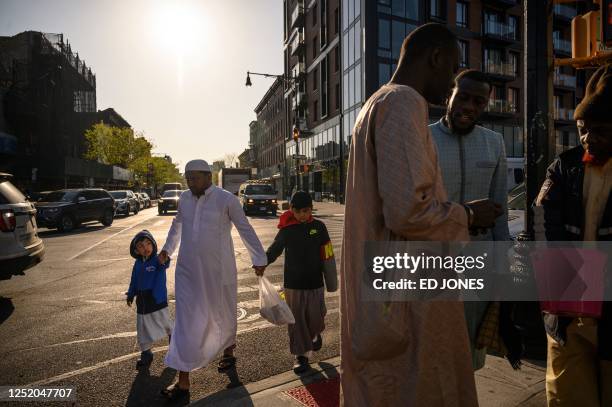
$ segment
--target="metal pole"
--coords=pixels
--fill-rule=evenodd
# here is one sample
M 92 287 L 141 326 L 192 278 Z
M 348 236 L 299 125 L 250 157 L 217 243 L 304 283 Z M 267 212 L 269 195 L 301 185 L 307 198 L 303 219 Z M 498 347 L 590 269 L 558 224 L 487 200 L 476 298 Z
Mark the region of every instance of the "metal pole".
M 534 218 L 532 207 L 545 176 L 547 166 L 554 154 L 554 125 L 552 125 L 551 113 L 553 93 L 553 55 L 552 32 L 552 0 L 540 1 L 533 1 L 523 0 L 524 12 L 524 93 L 525 91 L 523 130 L 525 142 L 526 207 L 525 212 L 525 229 L 519 236 L 519 240 L 533 240 L 534 236 L 533 222 Z
M 296 191 L 300 190 L 299 173 L 299 139 L 297 140 L 295 140 L 296 146 Z

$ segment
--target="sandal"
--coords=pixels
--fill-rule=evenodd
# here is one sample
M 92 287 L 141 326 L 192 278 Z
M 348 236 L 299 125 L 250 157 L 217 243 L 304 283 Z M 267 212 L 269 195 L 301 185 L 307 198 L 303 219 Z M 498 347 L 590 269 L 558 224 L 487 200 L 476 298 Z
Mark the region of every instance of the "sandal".
M 218 363 L 218 371 L 221 372 L 228 370 L 234 367 L 235 367 L 236 361 L 236 357 L 232 355 L 224 355 Z
M 189 401 L 190 397 L 190 389 L 181 389 L 177 383 L 169 387 L 160 391 L 161 395 L 165 397 L 167 402 L 174 403 L 180 401 Z

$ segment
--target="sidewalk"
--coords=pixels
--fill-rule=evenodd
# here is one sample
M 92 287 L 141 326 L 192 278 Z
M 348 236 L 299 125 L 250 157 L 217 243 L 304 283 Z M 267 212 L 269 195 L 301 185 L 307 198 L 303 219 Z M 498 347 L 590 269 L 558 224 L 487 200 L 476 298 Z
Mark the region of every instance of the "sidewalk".
M 289 371 L 245 386 L 223 391 L 195 402 L 191 404 L 198 407 L 213 406 L 250 407 L 278 407 L 282 406 L 297 407 L 337 407 L 339 397 L 339 375 L 340 356 L 313 365 L 310 372 L 300 377 Z M 520 371 L 514 371 L 505 359 L 488 355 L 485 367 L 477 372 L 475 377 L 480 407 L 508 407 L 512 406 L 533 407 L 546 405 L 545 388 L 545 368 L 531 363 L 525 363 Z

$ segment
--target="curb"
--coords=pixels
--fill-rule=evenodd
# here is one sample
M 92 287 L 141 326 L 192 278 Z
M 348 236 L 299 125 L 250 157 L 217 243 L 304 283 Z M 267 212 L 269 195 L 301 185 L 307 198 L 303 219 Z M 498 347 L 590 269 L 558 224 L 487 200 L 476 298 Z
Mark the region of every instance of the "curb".
M 311 364 L 311 370 L 306 374 L 298 376 L 292 371 L 285 372 L 259 381 L 250 383 L 246 385 L 222 391 L 193 402 L 189 405 L 199 407 L 219 405 L 228 406 L 240 406 L 244 405 L 251 406 L 253 401 L 274 395 L 285 390 L 319 381 L 326 378 L 334 378 L 339 374 L 338 369 L 340 365 L 340 356 Z

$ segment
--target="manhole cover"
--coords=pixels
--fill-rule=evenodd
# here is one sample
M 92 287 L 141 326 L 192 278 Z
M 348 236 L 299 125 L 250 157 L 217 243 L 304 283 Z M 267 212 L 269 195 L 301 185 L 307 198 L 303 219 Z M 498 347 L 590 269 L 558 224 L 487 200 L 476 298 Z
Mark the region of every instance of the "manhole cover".
M 244 309 L 239 307 L 238 309 L 237 307 L 237 320 L 240 320 L 246 317 L 247 313 L 248 312 Z

